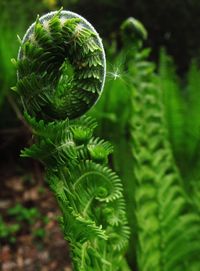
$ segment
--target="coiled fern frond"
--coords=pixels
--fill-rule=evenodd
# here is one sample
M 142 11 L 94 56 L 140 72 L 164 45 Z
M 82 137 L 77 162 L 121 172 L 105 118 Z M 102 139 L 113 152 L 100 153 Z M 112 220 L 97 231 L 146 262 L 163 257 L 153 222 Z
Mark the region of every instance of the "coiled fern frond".
M 85 19 L 74 13 L 63 11 L 48 14 L 38 19 L 28 30 L 23 39 L 16 64 L 18 71 L 18 81 L 16 89 L 21 96 L 25 107 L 25 118 L 32 128 L 36 143 L 22 152 L 22 157 L 32 157 L 39 160 L 44 164 L 46 171 L 46 177 L 62 212 L 62 216 L 60 220 L 64 234 L 70 245 L 74 270 L 81 271 L 103 271 L 125 271 L 129 269 L 124 257 L 128 242 L 129 232 L 125 211 L 125 206 L 121 182 L 117 175 L 108 167 L 108 156 L 114 150 L 109 142 L 93 137 L 93 133 L 96 123 L 92 118 L 84 117 L 80 119 L 72 120 L 84 114 L 96 101 L 100 94 L 103 87 L 105 75 L 105 59 L 103 47 L 100 38 L 94 29 Z
M 82 17 L 74 13 L 66 11 L 60 11 L 58 12 L 52 12 L 37 19 L 30 27 L 23 38 L 18 56 L 17 66 L 18 74 L 17 90 L 20 94 L 26 109 L 29 113 L 35 115 L 39 119 L 43 118 L 51 120 L 56 119 L 75 118 L 84 114 L 97 100 L 103 88 L 105 77 L 105 56 L 103 46 L 100 37 L 92 26 Z

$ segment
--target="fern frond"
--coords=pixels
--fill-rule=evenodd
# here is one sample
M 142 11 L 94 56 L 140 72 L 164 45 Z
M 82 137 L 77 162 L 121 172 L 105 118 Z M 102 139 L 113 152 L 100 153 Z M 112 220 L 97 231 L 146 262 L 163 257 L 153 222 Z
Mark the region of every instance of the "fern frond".
M 126 66 L 133 79 L 129 80 L 131 91 L 131 103 L 132 109 L 130 125 L 130 131 L 132 139 L 132 151 L 134 159 L 134 176 L 133 181 L 135 181 L 134 202 L 135 211 L 133 215 L 136 219 L 137 226 L 136 237 L 136 243 L 137 261 L 138 269 L 147 271 L 154 270 L 158 271 L 185 270 L 198 270 L 200 267 L 195 259 L 200 252 L 199 239 L 199 230 L 200 220 L 199 216 L 192 207 L 190 202 L 182 186 L 182 179 L 175 163 L 167 129 L 165 117 L 173 116 L 173 118 L 170 124 L 173 128 L 180 124 L 180 129 L 174 131 L 177 142 L 179 143 L 178 150 L 182 149 L 183 136 L 182 132 L 184 129 L 182 113 L 184 109 L 182 98 L 178 92 L 178 88 L 174 91 L 176 84 L 170 85 L 170 81 L 161 81 L 166 91 L 164 98 L 165 109 L 163 103 L 163 93 L 160 92 L 158 79 L 154 74 L 154 65 L 145 60 L 149 52 L 144 52 L 140 49 L 142 41 L 131 46 L 131 43 L 125 44 L 127 52 Z M 169 114 L 163 110 L 170 110 L 171 103 L 175 102 L 173 109 Z M 130 27 L 128 23 L 126 28 Z M 167 87 L 171 87 L 170 91 Z
M 200 160 L 199 153 L 199 117 L 198 119 L 199 111 L 199 100 L 200 72 L 196 63 L 192 61 L 187 77 L 186 86 L 181 88 L 180 82 L 178 81 L 173 64 L 172 59 L 163 52 L 161 52 L 160 69 L 160 84 L 163 91 L 165 115 L 169 132 L 169 138 L 171 143 L 176 161 L 183 177 L 184 187 L 189 197 L 191 202 L 199 213 L 200 208 L 199 205 L 200 200 L 199 193 L 199 164 Z
M 134 173 L 137 181 L 135 194 L 136 219 L 138 228 L 137 239 L 137 244 L 138 262 L 139 270 L 157 270 L 161 271 L 182 270 L 188 270 L 188 264 L 197 266 L 194 255 L 199 254 L 200 250 L 197 240 L 199 233 L 200 218 L 192 209 L 188 198 L 181 185 L 182 180 L 179 172 L 175 164 L 172 151 L 168 139 L 168 135 L 164 117 L 164 109 L 162 105 L 162 97 L 159 89 L 156 85 L 146 83 L 142 88 L 138 84 L 137 88 L 132 89 L 134 98 L 132 99 L 133 116 L 131 120 L 131 125 L 133 144 L 133 155 L 135 160 Z M 156 82 L 153 74 L 149 74 L 152 78 L 148 80 Z
M 116 270 L 115 263 L 123 261 L 123 254 L 127 247 L 129 235 L 129 228 L 127 224 L 122 184 L 118 176 L 110 169 L 106 165 L 108 156 L 113 150 L 112 146 L 107 142 L 98 138 L 93 138 L 93 130 L 97 124 L 92 118 L 85 118 L 71 122 L 67 121 L 51 122 L 37 121 L 26 114 L 26 118 L 35 131 L 36 143 L 22 152 L 22 156 L 27 157 L 32 157 L 41 161 L 45 164 L 47 172 L 47 177 L 51 189 L 55 195 L 62 211 L 62 227 L 66 238 L 70 244 L 73 260 L 75 270 L 80 270 L 79 267 L 83 259 L 81 255 L 84 247 L 84 259 L 83 270 L 88 270 L 94 265 L 88 265 L 94 261 L 95 270 L 101 270 L 102 263 L 106 265 L 105 270 Z M 93 249 L 97 250 L 95 255 Z M 85 136 L 78 137 L 80 134 Z M 90 131 L 85 134 L 84 131 Z M 82 246 L 81 250 L 77 249 Z M 91 257 L 96 257 L 95 260 Z

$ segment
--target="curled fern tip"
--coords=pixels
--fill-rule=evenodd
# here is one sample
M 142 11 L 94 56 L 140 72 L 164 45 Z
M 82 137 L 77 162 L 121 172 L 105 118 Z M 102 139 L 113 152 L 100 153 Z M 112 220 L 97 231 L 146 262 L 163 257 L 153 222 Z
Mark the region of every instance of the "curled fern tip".
M 18 59 L 16 64 L 18 73 L 17 91 L 22 98 L 25 109 L 29 114 L 39 119 L 49 120 L 64 119 L 68 118 L 73 119 L 82 116 L 95 104 L 103 89 L 106 71 L 105 54 L 101 39 L 96 31 L 90 23 L 84 18 L 73 12 L 60 10 L 60 11 L 51 12 L 39 18 L 29 27 L 22 40 L 18 55 Z

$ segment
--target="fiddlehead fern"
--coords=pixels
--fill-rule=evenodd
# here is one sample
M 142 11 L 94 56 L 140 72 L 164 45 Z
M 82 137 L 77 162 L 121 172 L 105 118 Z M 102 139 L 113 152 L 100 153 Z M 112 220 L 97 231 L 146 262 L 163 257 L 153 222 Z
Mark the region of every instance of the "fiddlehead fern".
M 25 116 L 32 129 L 35 136 L 36 143 L 22 152 L 22 156 L 38 159 L 45 165 L 47 179 L 51 189 L 55 195 L 62 213 L 61 223 L 65 237 L 70 245 L 74 270 L 81 271 L 97 270 L 112 271 L 120 270 L 125 271 L 129 269 L 124 258 L 124 254 L 128 241 L 129 232 L 125 212 L 125 205 L 122 193 L 122 185 L 117 175 L 107 166 L 108 156 L 112 151 L 112 146 L 107 142 L 93 136 L 93 131 L 96 126 L 94 119 L 83 117 L 79 120 L 70 120 L 85 113 L 97 99 L 103 86 L 105 74 L 105 62 L 102 44 L 95 30 L 85 19 L 73 13 L 61 11 L 44 16 L 29 28 L 23 40 L 16 65 L 18 69 L 18 77 L 17 90 L 22 97 L 25 108 L 28 112 Z
M 66 11 L 61 11 L 57 12 L 52 12 L 37 19 L 29 28 L 24 36 L 18 56 L 17 68 L 18 72 L 18 79 L 17 88 L 23 100 L 26 110 L 31 114 L 33 114 L 39 118 L 43 118 L 51 120 L 56 119 L 75 118 L 84 114 L 97 100 L 103 88 L 105 77 L 105 56 L 103 46 L 100 37 L 92 26 L 82 17 L 74 13 Z

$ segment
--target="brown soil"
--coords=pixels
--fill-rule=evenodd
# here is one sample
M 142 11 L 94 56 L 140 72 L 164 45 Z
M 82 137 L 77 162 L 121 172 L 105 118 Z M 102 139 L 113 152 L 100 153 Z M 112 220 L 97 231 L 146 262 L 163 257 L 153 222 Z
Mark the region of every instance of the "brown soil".
M 13 236 L 17 240 L 13 243 L 8 240 L 4 240 L 0 239 L 0 270 L 5 271 L 35 271 L 39 270 L 44 271 L 68 271 L 72 270 L 70 266 L 70 261 L 68 248 L 60 229 L 57 219 L 60 214 L 57 205 L 56 201 L 53 196 L 43 178 L 43 171 L 39 164 L 31 160 L 29 165 L 30 169 L 24 169 L 20 170 L 12 167 L 13 165 L 5 163 L 0 170 L 0 182 L 1 186 L 0 193 L 0 213 L 6 225 L 10 225 L 16 223 L 16 222 L 8 213 L 9 208 L 14 207 L 18 203 L 27 208 L 36 208 L 41 215 L 31 224 L 26 221 L 17 222 L 20 226 L 20 230 Z M 43 229 L 44 235 L 38 237 L 34 235 L 39 229 Z

